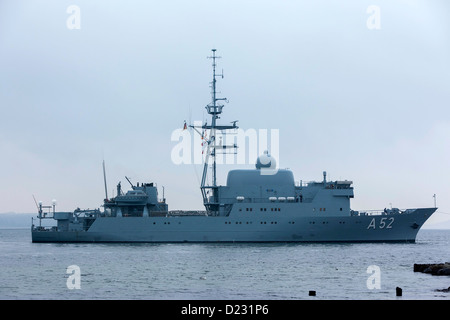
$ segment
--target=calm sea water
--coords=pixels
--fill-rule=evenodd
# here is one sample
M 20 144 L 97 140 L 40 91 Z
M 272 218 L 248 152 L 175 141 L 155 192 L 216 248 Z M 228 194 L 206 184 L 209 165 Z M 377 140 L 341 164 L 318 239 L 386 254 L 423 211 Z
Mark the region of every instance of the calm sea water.
M 413 263 L 434 263 L 450 261 L 450 230 L 421 230 L 415 244 L 390 244 L 386 243 L 364 244 L 39 244 L 31 243 L 30 229 L 0 229 L 0 299 L 56 299 L 60 300 L 83 299 L 128 299 L 235 300 L 343 299 L 348 300 L 374 299 L 378 300 L 407 299 L 433 300 L 450 299 L 450 294 L 436 290 L 450 287 L 450 276 L 435 276 L 413 272 Z M 68 289 L 67 280 L 72 274 L 67 274 L 67 268 L 73 264 L 80 268 L 80 289 Z M 369 289 L 367 283 L 369 277 L 376 276 L 381 288 Z M 368 273 L 368 266 L 379 266 L 379 273 Z M 395 287 L 402 287 L 403 295 L 400 299 L 395 294 Z M 308 294 L 309 290 L 316 290 L 316 296 L 311 298 Z

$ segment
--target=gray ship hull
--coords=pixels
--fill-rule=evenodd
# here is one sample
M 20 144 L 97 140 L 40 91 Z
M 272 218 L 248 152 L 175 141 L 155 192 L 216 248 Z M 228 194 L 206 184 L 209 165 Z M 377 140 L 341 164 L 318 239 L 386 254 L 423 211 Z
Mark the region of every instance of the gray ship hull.
M 415 242 L 417 233 L 436 208 L 422 208 L 420 209 L 411 209 L 406 213 L 379 215 L 364 215 L 350 216 L 296 217 L 289 215 L 260 214 L 256 217 L 246 214 L 237 215 L 233 217 L 185 216 L 151 217 L 97 217 L 88 230 L 70 231 L 44 230 L 32 229 L 32 242 L 145 242 L 149 243 L 186 242 Z

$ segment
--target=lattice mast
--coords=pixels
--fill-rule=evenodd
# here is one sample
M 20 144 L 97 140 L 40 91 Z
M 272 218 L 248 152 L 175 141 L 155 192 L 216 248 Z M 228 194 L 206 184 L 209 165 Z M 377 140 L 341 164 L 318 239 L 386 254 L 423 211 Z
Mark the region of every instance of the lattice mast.
M 222 101 L 228 102 L 226 98 L 217 98 L 217 77 L 223 78 L 223 70 L 221 74 L 216 74 L 217 59 L 222 58 L 216 55 L 216 49 L 212 49 L 212 55 L 207 58 L 212 59 L 213 75 L 211 86 L 212 101 L 205 107 L 209 115 L 211 115 L 211 125 L 206 124 L 202 125 L 203 132 L 209 129 L 209 137 L 206 141 L 207 145 L 207 150 L 204 165 L 201 183 L 201 190 L 204 204 L 209 215 L 217 215 L 219 212 L 219 195 L 218 195 L 216 159 L 218 149 L 222 149 L 237 148 L 237 144 L 229 145 L 217 145 L 217 132 L 232 129 L 237 129 L 236 122 L 238 121 L 233 121 L 231 125 L 217 125 L 217 120 L 222 112 L 224 105 L 217 102 Z M 210 157 L 212 162 L 212 180 L 211 185 L 207 185 L 207 174 L 209 165 Z M 195 128 L 193 125 L 189 127 Z

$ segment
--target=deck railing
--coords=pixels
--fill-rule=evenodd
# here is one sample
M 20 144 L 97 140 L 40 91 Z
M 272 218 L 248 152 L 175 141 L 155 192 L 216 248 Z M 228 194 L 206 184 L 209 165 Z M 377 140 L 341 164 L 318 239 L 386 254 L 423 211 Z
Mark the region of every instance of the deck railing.
M 357 211 L 351 210 L 351 215 L 358 216 L 363 216 L 382 215 L 403 214 L 407 214 L 410 213 L 416 209 L 405 209 L 391 208 L 393 209 L 373 210 L 361 210 Z

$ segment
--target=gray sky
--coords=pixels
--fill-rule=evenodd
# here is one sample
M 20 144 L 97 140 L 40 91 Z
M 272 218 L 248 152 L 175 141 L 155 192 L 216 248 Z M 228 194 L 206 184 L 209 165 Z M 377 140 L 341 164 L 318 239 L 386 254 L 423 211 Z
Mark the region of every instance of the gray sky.
M 337 0 L 197 1 L 115 1 L 107 0 L 45 1 L 5 0 L 0 3 L 0 212 L 34 212 L 35 206 L 32 195 L 46 203 L 57 198 L 59 210 L 100 207 L 104 197 L 102 161 L 106 162 L 109 196 L 119 180 L 126 187 L 125 174 L 135 182 L 152 181 L 164 187 L 169 209 L 202 209 L 198 178 L 202 174 L 200 165 L 175 165 L 171 160 L 171 133 L 182 126 L 184 120 L 203 120 L 205 106 L 210 100 L 211 61 L 207 59 L 212 48 L 218 48 L 219 70 L 224 69 L 225 78 L 217 83 L 222 95 L 228 98 L 222 123 L 238 119 L 241 129 L 280 129 L 280 167 L 293 169 L 296 180 L 320 180 L 325 169 L 330 179 L 354 180 L 355 197 L 352 201 L 353 210 L 390 207 L 433 207 L 433 194 L 437 195 L 439 211 L 431 221 L 450 219 L 450 205 L 450 4 L 446 0 L 388 1 Z M 69 29 L 67 8 L 73 4 L 80 8 L 80 29 Z M 380 29 L 369 29 L 367 22 L 374 15 L 366 10 L 372 5 L 379 7 Z M 225 184 L 226 172 L 239 166 L 225 165 L 219 168 L 219 183 Z

